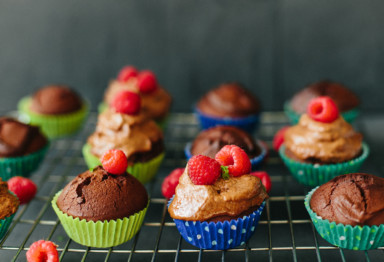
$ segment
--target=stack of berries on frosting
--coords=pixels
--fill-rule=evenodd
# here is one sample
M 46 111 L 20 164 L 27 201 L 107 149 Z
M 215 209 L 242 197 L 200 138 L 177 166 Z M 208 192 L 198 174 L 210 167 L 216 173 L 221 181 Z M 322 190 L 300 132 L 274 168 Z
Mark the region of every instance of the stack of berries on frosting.
M 252 235 L 256 227 L 265 204 L 265 200 L 268 196 L 259 178 L 249 174 L 252 165 L 247 155 L 240 147 L 233 145 L 226 145 L 216 155 L 214 159 L 201 155 L 194 156 L 189 160 L 176 188 L 175 195 L 170 201 L 168 210 L 180 233 L 187 242 L 199 248 L 219 250 L 224 250 L 244 244 Z
M 351 125 L 346 122 L 340 114 L 337 107 L 331 98 L 327 97 L 319 97 L 312 100 L 308 105 L 307 114 L 302 115 L 298 124 L 286 130 L 284 136 L 284 142 L 279 151 L 280 155 L 292 174 L 300 183 L 311 186 L 321 185 L 338 175 L 349 173 L 357 172 L 363 162 L 367 157 L 369 153 L 369 149 L 367 145 L 362 142 L 362 135 L 356 132 Z
M 99 109 L 100 112 L 104 111 L 107 107 L 107 105 L 112 105 L 115 95 L 122 91 L 131 91 L 139 94 L 141 98 L 141 110 L 143 114 L 152 119 L 163 128 L 165 124 L 165 121 L 170 109 L 172 99 L 168 92 L 160 86 L 154 73 L 149 70 L 138 71 L 134 66 L 126 66 L 121 69 L 117 77 L 118 78 L 111 81 L 104 95 L 104 102 L 100 104 Z
M 83 148 L 83 155 L 89 167 L 92 168 L 100 164 L 99 158 L 108 150 L 113 149 L 118 149 L 123 151 L 127 157 L 128 161 L 128 166 L 127 171 L 143 183 L 145 183 L 152 179 L 156 173 L 164 157 L 164 150 L 163 135 L 162 131 L 154 121 L 148 118 L 141 110 L 141 100 L 138 94 L 128 91 L 122 91 L 117 93 L 110 107 L 99 115 L 96 130 L 88 139 L 87 143 Z

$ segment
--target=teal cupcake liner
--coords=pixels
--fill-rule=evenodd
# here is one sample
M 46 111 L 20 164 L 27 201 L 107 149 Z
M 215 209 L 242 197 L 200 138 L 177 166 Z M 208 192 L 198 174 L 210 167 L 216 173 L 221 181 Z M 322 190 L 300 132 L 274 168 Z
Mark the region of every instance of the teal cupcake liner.
M 362 154 L 358 157 L 349 161 L 344 162 L 335 164 L 327 164 L 323 165 L 306 163 L 299 162 L 292 159 L 286 156 L 285 151 L 285 147 L 284 143 L 279 149 L 279 153 L 283 161 L 288 168 L 295 179 L 300 183 L 305 185 L 314 187 L 323 184 L 327 182 L 333 178 L 339 175 L 350 173 L 356 173 L 360 168 L 362 164 L 368 156 L 370 151 L 368 145 L 363 142 L 362 145 Z
M 49 142 L 43 148 L 37 151 L 30 154 L 24 156 L 14 157 L 8 157 L 0 158 L 0 176 L 4 182 L 9 179 L 14 176 L 26 176 L 30 175 L 33 171 L 37 170 L 39 166 L 43 160 L 49 147 Z
M 149 182 L 156 174 L 164 158 L 165 153 L 161 153 L 161 154 L 157 156 L 149 161 L 145 162 L 139 162 L 127 167 L 127 172 L 137 178 L 142 184 Z M 86 163 L 89 168 L 93 168 L 97 166 L 101 165 L 100 159 L 91 153 L 91 149 L 89 144 L 85 144 L 83 147 L 82 152 Z
M 284 112 L 289 119 L 292 124 L 294 125 L 298 123 L 301 116 L 301 115 L 295 112 L 290 105 L 290 101 L 288 101 L 284 103 Z M 360 110 L 357 108 L 346 111 L 341 113 L 341 114 L 345 121 L 349 123 L 353 123 L 360 113 Z
M 318 187 L 317 187 L 308 193 L 305 199 L 305 206 L 309 214 L 316 229 L 321 236 L 322 237 L 331 244 L 342 248 L 354 250 L 364 250 L 375 249 L 379 247 L 384 246 L 384 224 L 377 226 L 354 226 L 341 224 L 337 224 L 319 216 L 311 210 L 310 203 L 311 197 Z
M 4 218 L 5 219 L 0 220 L 0 240 L 2 239 L 8 230 L 8 229 L 11 224 L 14 217 L 15 213 L 9 216 Z

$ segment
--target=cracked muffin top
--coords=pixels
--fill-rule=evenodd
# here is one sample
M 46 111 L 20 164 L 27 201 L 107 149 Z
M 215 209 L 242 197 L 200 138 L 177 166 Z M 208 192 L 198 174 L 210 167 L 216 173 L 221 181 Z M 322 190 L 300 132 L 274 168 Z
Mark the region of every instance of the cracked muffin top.
M 113 175 L 109 173 L 100 166 L 91 171 L 87 171 L 77 176 L 68 184 L 65 187 L 58 198 L 57 205 L 61 211 L 75 218 L 84 219 L 88 221 L 98 221 L 122 219 L 130 216 L 140 211 L 146 207 L 148 202 L 148 195 L 144 186 L 134 177 L 127 173 L 120 175 Z

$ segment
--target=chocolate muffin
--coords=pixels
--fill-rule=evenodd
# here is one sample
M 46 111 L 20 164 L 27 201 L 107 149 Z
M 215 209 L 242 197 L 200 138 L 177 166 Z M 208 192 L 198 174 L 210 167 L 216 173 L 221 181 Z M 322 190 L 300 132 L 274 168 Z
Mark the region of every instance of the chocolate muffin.
M 313 194 L 310 201 L 310 207 L 317 215 L 332 222 L 340 223 L 353 226 L 357 225 L 361 226 L 366 225 L 370 226 L 384 224 L 384 179 L 370 174 L 360 173 L 353 173 L 349 174 L 343 175 L 334 178 L 327 183 L 319 187 Z
M 19 205 L 19 201 L 17 197 L 9 192 L 7 182 L 3 182 L 1 178 L 0 179 L 0 220 L 5 219 L 3 218 L 9 217 L 17 211 Z M 0 230 L 2 225 L 0 223 Z

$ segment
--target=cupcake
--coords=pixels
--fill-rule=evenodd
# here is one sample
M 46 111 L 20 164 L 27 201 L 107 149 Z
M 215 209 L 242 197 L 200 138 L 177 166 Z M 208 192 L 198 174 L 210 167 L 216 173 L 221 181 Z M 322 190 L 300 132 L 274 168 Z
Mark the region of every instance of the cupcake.
M 188 159 L 195 155 L 201 154 L 209 157 L 214 158 L 216 154 L 223 146 L 232 144 L 238 146 L 244 150 L 247 154 L 251 161 L 252 169 L 255 169 L 261 164 L 267 153 L 268 149 L 262 141 L 255 142 L 251 135 L 244 131 L 236 127 L 228 126 L 216 126 L 203 131 L 197 136 L 193 142 L 187 144 L 185 150 L 185 154 Z
M 103 160 L 103 167 L 99 166 L 90 171 L 80 174 L 64 187 L 64 189 L 56 194 L 52 201 L 52 206 L 65 230 L 69 237 L 74 241 L 85 246 L 96 247 L 109 247 L 121 244 L 129 240 L 137 233 L 141 226 L 149 203 L 148 195 L 144 186 L 134 177 L 125 171 L 127 163 L 124 153 L 118 150 L 107 151 L 107 153 Z
M 369 174 L 361 173 L 351 173 L 336 177 L 330 181 L 311 191 L 305 198 L 305 205 L 316 228 L 320 235 L 331 244 L 344 248 L 356 250 L 363 250 L 374 249 L 384 245 L 384 203 L 382 200 L 384 197 L 384 179 Z
M 187 166 L 180 178 L 173 198 L 169 203 L 168 211 L 181 235 L 187 242 L 199 248 L 205 249 L 224 250 L 244 244 L 254 232 L 259 220 L 265 204 L 265 200 L 268 196 L 259 178 L 249 174 L 251 167 L 249 159 L 244 151 L 235 145 L 226 145 L 216 156 L 216 160 L 202 155 L 193 156 L 188 162 Z
M 294 177 L 301 183 L 305 185 L 312 186 L 320 185 L 328 181 L 338 175 L 349 173 L 357 172 L 363 162 L 367 157 L 369 153 L 369 148 L 362 140 L 362 135 L 356 132 L 351 125 L 347 123 L 339 113 L 336 104 L 328 97 L 320 97 L 312 100 L 308 107 L 308 113 L 301 116 L 298 124 L 287 129 L 284 134 L 284 142 L 279 151 L 280 155 Z
M 123 151 L 127 157 L 128 161 L 128 167 L 127 171 L 143 183 L 145 183 L 152 179 L 156 173 L 164 157 L 164 152 L 163 133 L 156 123 L 152 120 L 147 118 L 140 110 L 140 96 L 130 91 L 123 91 L 117 94 L 112 107 L 109 108 L 99 115 L 95 132 L 88 138 L 87 143 L 83 148 L 83 155 L 88 166 L 92 168 L 100 164 L 99 158 L 108 150 L 113 149 L 119 149 Z
M 197 104 L 195 111 L 198 119 L 203 129 L 219 125 L 224 125 L 235 126 L 251 133 L 255 129 L 259 122 L 260 104 L 254 95 L 240 84 L 234 82 L 222 84 L 205 94 Z
M 39 128 L 22 123 L 14 119 L 7 117 L 0 117 L 0 176 L 4 181 L 14 176 L 19 175 L 27 176 L 38 168 L 44 157 L 48 149 L 49 145 L 47 140 L 44 135 L 40 132 Z
M 72 134 L 80 129 L 88 113 L 88 105 L 75 91 L 64 85 L 49 85 L 40 89 L 30 97 L 23 98 L 19 103 L 18 107 L 21 114 L 29 119 L 30 124 L 40 126 L 43 133 L 50 139 Z
M 293 124 L 297 124 L 301 115 L 305 113 L 308 105 L 310 101 L 314 98 L 322 96 L 328 96 L 334 101 L 343 117 L 349 123 L 353 122 L 355 118 L 359 115 L 359 109 L 360 102 L 357 96 L 351 91 L 343 85 L 339 83 L 328 81 L 322 81 L 320 82 L 314 83 L 308 86 L 292 97 L 290 101 L 285 103 L 284 108 L 285 113 L 290 119 Z
M 8 229 L 19 206 L 19 201 L 17 197 L 8 190 L 7 182 L 3 182 L 1 178 L 0 179 L 0 200 L 1 198 L 0 205 L 0 239 L 2 239 Z
M 117 79 L 111 80 L 104 96 L 104 101 L 99 106 L 99 112 L 103 112 L 109 105 L 111 105 L 116 94 L 122 91 L 131 91 L 139 94 L 141 98 L 141 110 L 144 115 L 153 120 L 163 128 L 171 106 L 172 98 L 168 92 L 158 84 L 156 77 L 151 71 L 145 70 L 138 73 L 137 69 L 131 66 L 125 66 L 120 72 Z

